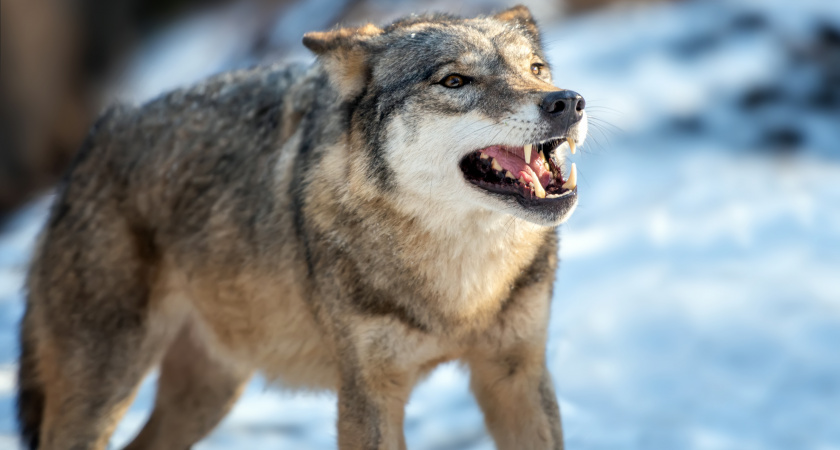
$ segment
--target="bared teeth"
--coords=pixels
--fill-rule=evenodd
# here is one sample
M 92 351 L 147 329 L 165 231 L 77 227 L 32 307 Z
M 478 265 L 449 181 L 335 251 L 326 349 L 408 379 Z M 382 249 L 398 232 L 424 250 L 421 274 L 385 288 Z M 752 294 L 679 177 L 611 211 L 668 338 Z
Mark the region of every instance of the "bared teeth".
M 506 178 L 512 179 L 516 179 L 515 178 L 513 175 L 510 171 L 506 171 L 506 175 L 505 173 Z
M 480 153 L 480 159 L 485 160 L 490 158 L 490 156 L 484 153 Z
M 567 141 L 570 148 L 571 154 L 575 154 L 576 152 L 576 143 L 574 139 L 572 138 L 567 138 Z
M 572 163 L 570 172 L 567 181 L 563 184 L 561 188 L 571 190 L 575 188 L 576 184 L 577 172 L 575 163 Z
M 541 183 L 538 179 L 531 182 L 530 181 L 529 185 L 534 191 L 535 195 L 539 198 L 545 198 L 546 194 L 545 190 L 541 184 Z
M 545 153 L 541 150 L 540 149 L 539 154 L 543 164 L 543 166 L 546 170 L 550 172 L 550 167 L 548 163 L 548 159 L 546 158 Z
M 499 162 L 498 162 L 496 158 L 493 158 L 491 164 L 492 169 L 497 171 L 501 171 L 503 169 Z
M 524 152 L 524 157 L 526 164 L 530 164 L 531 158 L 532 144 L 527 144 L 523 146 Z

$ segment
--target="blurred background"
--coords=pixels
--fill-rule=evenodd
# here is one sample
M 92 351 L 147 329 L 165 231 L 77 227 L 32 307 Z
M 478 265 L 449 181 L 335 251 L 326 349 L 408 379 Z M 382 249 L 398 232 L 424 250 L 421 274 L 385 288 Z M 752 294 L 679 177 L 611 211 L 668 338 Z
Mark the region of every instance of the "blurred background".
M 840 450 L 840 2 L 832 0 L 719 0 L 693 1 L 567 0 L 550 2 L 525 1 L 541 25 L 556 84 L 586 96 L 592 131 L 582 151 L 573 157 L 579 169 L 580 207 L 561 231 L 561 267 L 555 289 L 548 357 L 563 412 L 568 450 L 624 449 L 633 450 Z M 17 349 L 17 325 L 23 310 L 22 283 L 34 243 L 48 210 L 54 186 L 97 113 L 113 102 L 141 103 L 167 90 L 225 70 L 278 60 L 312 61 L 300 43 L 303 32 L 368 21 L 386 22 L 411 12 L 442 11 L 471 16 L 513 6 L 500 0 L 430 1 L 386 0 L 123 0 L 0 0 L 0 381 L 0 449 L 18 449 L 13 411 Z M 335 449 L 335 406 L 332 394 L 289 394 L 255 379 L 232 413 L 197 449 Z M 439 368 L 416 390 L 408 406 L 405 427 L 410 448 L 428 450 L 493 449 L 462 369 L 453 363 Z M 147 416 L 154 396 L 154 375 L 146 383 L 112 440 L 116 449 L 131 439 Z

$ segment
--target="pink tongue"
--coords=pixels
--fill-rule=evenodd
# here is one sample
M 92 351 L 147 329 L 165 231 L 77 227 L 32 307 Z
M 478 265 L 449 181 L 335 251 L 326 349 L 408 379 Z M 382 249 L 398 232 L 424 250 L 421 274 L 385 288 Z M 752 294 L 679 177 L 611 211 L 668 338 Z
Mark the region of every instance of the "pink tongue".
M 481 150 L 481 152 L 495 158 L 504 169 L 511 172 L 516 179 L 522 178 L 526 184 L 538 180 L 543 187 L 547 186 L 551 179 L 550 174 L 545 168 L 539 154 L 536 149 L 532 149 L 530 164 L 526 164 L 524 158 L 524 151 L 522 147 L 514 148 L 504 148 L 497 146 L 492 146 Z

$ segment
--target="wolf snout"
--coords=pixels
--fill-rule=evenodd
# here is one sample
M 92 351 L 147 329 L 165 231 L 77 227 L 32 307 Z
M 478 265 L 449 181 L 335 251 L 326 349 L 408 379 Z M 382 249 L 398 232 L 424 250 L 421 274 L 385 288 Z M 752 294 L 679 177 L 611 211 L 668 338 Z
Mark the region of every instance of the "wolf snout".
M 541 103 L 541 110 L 553 121 L 557 121 L 568 126 L 578 121 L 582 118 L 585 105 L 585 101 L 583 97 L 576 92 L 569 90 L 552 91 L 544 97 Z

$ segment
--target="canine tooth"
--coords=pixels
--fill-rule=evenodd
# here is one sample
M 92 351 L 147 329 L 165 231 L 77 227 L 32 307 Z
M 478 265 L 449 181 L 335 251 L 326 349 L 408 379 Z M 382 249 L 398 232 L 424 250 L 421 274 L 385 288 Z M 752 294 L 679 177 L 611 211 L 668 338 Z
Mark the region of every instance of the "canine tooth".
M 480 153 L 480 159 L 485 160 L 489 158 L 490 158 L 490 156 L 484 153 Z
M 567 142 L 568 142 L 570 148 L 571 154 L 575 154 L 576 152 L 576 143 L 574 139 L 572 138 L 567 138 Z
M 562 186 L 563 189 L 568 189 L 570 190 L 576 188 L 576 179 L 577 175 L 576 167 L 575 163 L 572 163 L 570 173 L 568 179 Z
M 515 179 L 515 178 L 511 172 L 510 171 L 506 171 L 506 175 L 505 173 L 506 178 Z
M 531 158 L 531 156 L 532 144 L 527 144 L 523 146 L 524 150 L 524 155 L 526 163 L 526 164 L 530 164 Z
M 500 164 L 496 159 L 497 158 L 493 158 L 491 164 L 492 169 L 499 171 L 503 170 L 502 169 L 502 167 Z
M 545 198 L 546 194 L 545 190 L 538 179 L 534 181 L 528 183 L 528 184 L 531 189 L 533 189 L 535 195 L 539 198 Z

